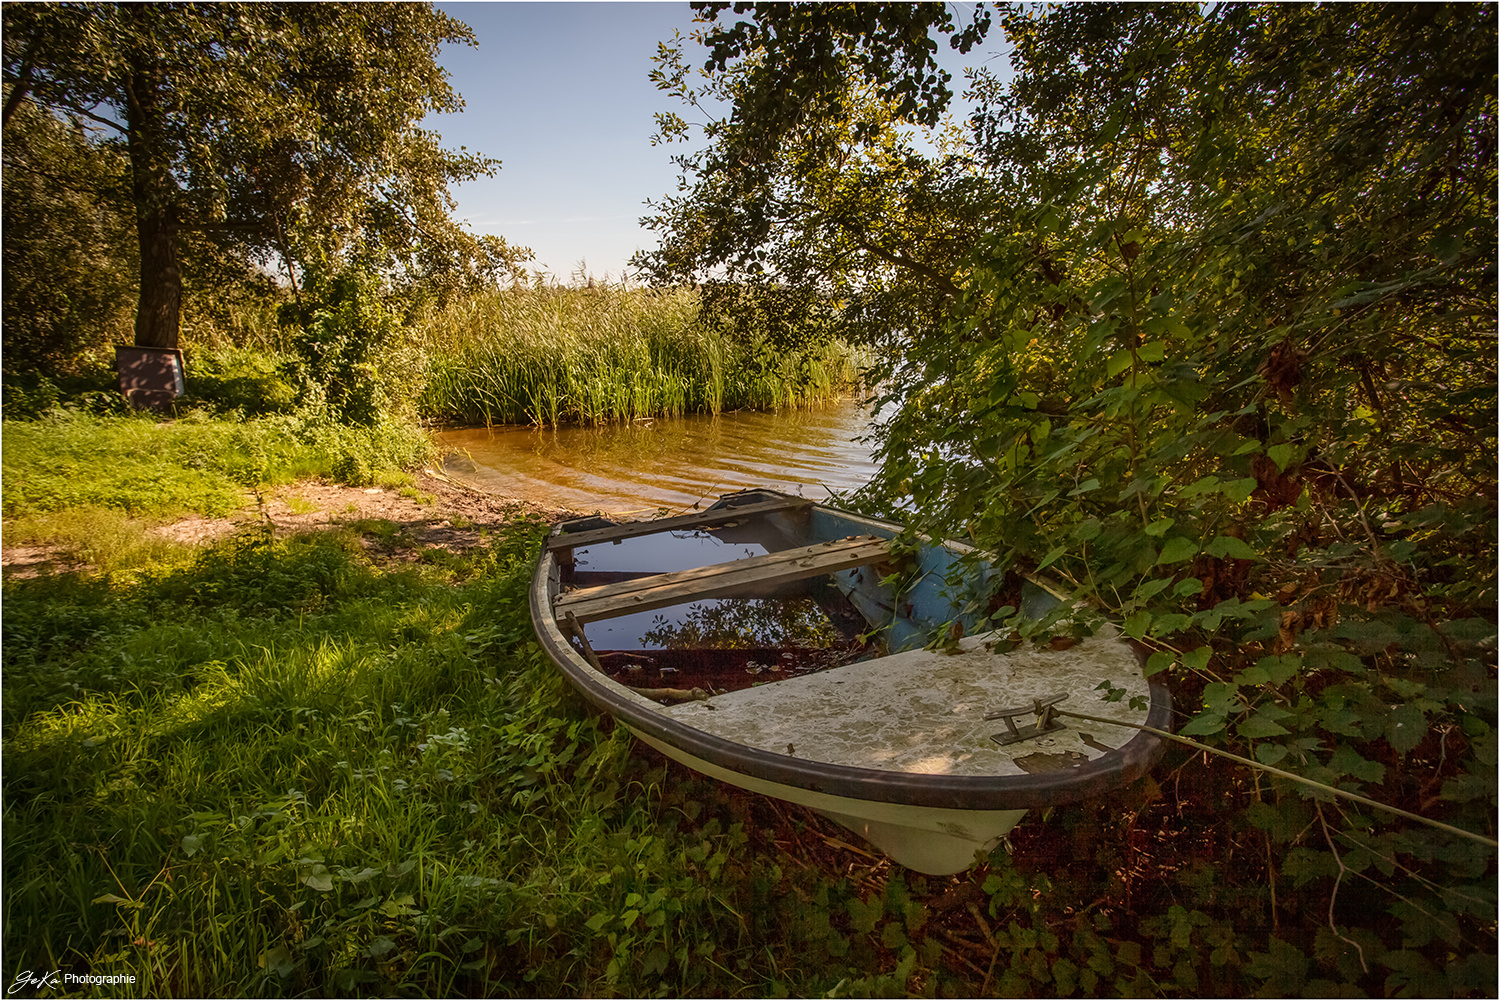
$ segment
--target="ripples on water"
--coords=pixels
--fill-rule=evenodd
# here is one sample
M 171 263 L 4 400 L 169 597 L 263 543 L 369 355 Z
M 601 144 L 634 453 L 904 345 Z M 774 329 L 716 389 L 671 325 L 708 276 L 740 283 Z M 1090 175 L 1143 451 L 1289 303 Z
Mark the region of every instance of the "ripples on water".
M 870 444 L 858 440 L 869 433 L 869 412 L 853 403 L 775 413 L 745 412 L 594 427 L 467 429 L 440 433 L 442 445 L 462 451 L 444 462 L 447 473 L 485 491 L 570 509 L 611 513 L 644 512 L 658 508 L 683 509 L 735 490 L 764 486 L 823 501 L 827 497 L 824 488 L 844 492 L 863 485 L 875 471 Z

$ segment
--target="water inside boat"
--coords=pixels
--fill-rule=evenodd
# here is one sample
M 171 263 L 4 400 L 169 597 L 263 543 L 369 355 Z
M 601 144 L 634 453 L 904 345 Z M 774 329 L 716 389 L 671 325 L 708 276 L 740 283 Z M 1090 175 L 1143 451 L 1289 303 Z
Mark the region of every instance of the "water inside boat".
M 838 587 L 831 573 L 777 586 L 773 595 L 693 600 L 661 608 L 586 623 L 584 632 L 606 675 L 630 687 L 700 689 L 710 694 L 740 690 L 803 675 L 882 654 L 885 647 L 878 637 L 871 637 L 869 624 Z M 562 579 L 565 587 L 588 588 L 768 554 L 767 546 L 738 530 L 716 533 L 699 530 L 657 534 L 576 549 Z

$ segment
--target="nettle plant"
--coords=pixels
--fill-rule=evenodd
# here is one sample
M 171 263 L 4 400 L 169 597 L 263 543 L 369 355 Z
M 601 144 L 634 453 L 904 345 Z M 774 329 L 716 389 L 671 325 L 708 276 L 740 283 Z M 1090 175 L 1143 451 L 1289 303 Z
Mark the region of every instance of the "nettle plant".
M 883 385 L 897 410 L 884 429 L 884 466 L 874 490 L 927 516 L 932 531 L 967 535 L 1009 568 L 1060 578 L 1079 599 L 1060 619 L 1109 618 L 1148 650 L 1147 672 L 1169 679 L 1179 713 L 1177 733 L 1492 838 L 1495 812 L 1496 502 L 1494 86 L 1462 92 L 1463 58 L 1446 75 L 1413 70 L 1429 24 L 1285 11 L 1230 12 L 1159 34 L 1157 48 L 1111 49 L 1100 19 L 1078 11 L 1069 30 L 1038 31 L 1024 15 L 1006 22 L 1023 71 L 1012 93 L 1024 113 L 988 135 L 995 174 L 1045 148 L 1043 166 L 1020 166 L 1009 208 L 967 263 L 963 291 L 942 327 L 917 338 Z M 1455 957 L 1494 950 L 1494 848 L 1275 781 L 1261 781 L 1238 822 L 1266 831 L 1269 875 L 1327 891 L 1326 929 L 1357 954 L 1359 970 L 1450 970 L 1452 990 L 1467 990 Z M 1383 886 L 1388 920 L 1371 936 L 1371 911 L 1337 906 L 1355 877 Z M 1057 77 L 1024 73 L 1068 45 L 1100 73 L 1060 85 Z M 1318 56 L 1281 60 L 1291 31 L 1320 30 Z M 995 624 L 1017 628 L 1007 605 Z

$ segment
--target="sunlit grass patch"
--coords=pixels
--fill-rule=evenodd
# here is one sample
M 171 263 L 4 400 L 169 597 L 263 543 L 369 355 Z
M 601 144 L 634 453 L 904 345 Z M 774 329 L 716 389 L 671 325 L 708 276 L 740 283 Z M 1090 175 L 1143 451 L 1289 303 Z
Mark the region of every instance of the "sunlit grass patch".
M 309 514 L 318 510 L 318 506 L 314 503 L 300 496 L 293 495 L 287 497 L 284 501 L 291 512 L 296 515 Z
M 63 512 L 40 512 L 6 519 L 3 531 L 7 546 L 46 545 L 58 547 L 67 558 L 86 564 L 103 573 L 126 572 L 151 566 L 173 565 L 190 560 L 194 547 L 162 536 L 155 531 L 162 519 L 136 519 L 119 510 L 91 505 L 86 505 Z
M 385 489 L 397 490 L 401 488 L 415 486 L 415 478 L 408 472 L 398 469 L 378 470 L 372 477 L 372 485 Z
M 432 442 L 421 429 L 390 419 L 367 428 L 336 425 L 312 413 L 243 419 L 209 417 L 197 413 L 171 422 L 144 415 L 105 417 L 58 409 L 32 421 L 3 422 L 4 514 L 9 518 L 87 507 L 106 508 L 148 518 L 194 513 L 217 518 L 240 508 L 250 500 L 250 488 L 286 483 L 304 477 L 323 476 L 358 486 L 368 485 L 379 476 L 396 486 L 410 481 L 401 471 L 427 460 L 432 455 Z

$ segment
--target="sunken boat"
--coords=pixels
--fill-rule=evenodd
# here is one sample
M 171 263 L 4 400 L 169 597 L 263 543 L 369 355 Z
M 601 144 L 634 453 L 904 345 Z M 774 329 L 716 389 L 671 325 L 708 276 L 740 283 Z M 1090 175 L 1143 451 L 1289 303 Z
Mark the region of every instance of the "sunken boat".
M 598 516 L 554 525 L 539 560 L 530 598 L 535 629 L 549 657 L 587 701 L 625 725 L 636 737 L 691 769 L 742 788 L 811 808 L 862 836 L 898 864 L 931 875 L 962 871 L 998 842 L 1027 812 L 1103 794 L 1145 774 L 1162 752 L 1160 739 L 1135 727 L 1168 728 L 1170 697 L 1165 687 L 1145 677 L 1140 654 L 1110 626 L 1090 636 L 1040 645 L 978 630 L 991 609 L 974 607 L 974 594 L 1002 594 L 1023 618 L 1041 619 L 1062 600 L 1041 580 L 994 581 L 992 568 L 961 542 L 915 539 L 900 526 L 766 489 L 727 494 L 701 512 L 649 521 L 617 522 Z M 1107 722 L 1080 722 L 1057 711 L 1070 708 Z

